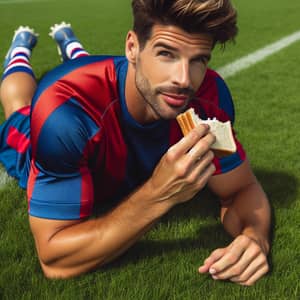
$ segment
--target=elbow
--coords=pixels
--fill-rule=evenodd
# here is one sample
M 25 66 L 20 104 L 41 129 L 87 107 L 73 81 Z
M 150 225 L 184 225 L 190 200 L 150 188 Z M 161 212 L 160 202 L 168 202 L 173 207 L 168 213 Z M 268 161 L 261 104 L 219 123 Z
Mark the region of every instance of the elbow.
M 47 255 L 41 255 L 44 253 L 40 252 L 39 251 L 38 256 L 41 268 L 45 277 L 48 279 L 67 279 L 75 277 L 80 274 L 75 273 L 76 269 L 75 267 L 67 266 L 62 263 L 62 261 L 57 258 L 55 260 L 52 256 L 52 260 L 49 256 L 48 252 Z
M 46 278 L 51 280 L 60 279 L 67 279 L 75 277 L 77 275 L 71 273 L 69 270 L 60 268 L 59 267 L 55 267 L 49 264 L 46 264 L 41 261 L 40 262 L 40 263 L 43 273 Z
M 73 277 L 69 276 L 67 276 L 62 272 L 53 272 L 50 270 L 44 270 L 43 268 L 43 273 L 46 279 L 53 280 L 64 279 L 68 279 Z
M 51 247 L 47 247 L 47 251 L 43 251 L 43 248 L 37 247 L 37 252 L 40 265 L 44 275 L 47 279 L 64 279 L 68 278 L 67 273 L 65 269 L 60 267 L 58 259 L 54 259 L 53 255 L 50 255 L 53 253 L 49 253 L 49 248 Z
M 45 277 L 48 279 L 69 279 L 74 278 L 91 271 L 102 266 L 104 264 L 100 263 L 97 264 L 93 263 L 73 264 L 68 264 L 64 263 L 61 261 L 48 261 L 42 260 L 41 257 L 39 258 L 40 262 L 41 268 Z
M 79 271 L 72 268 L 63 268 L 55 267 L 43 264 L 44 263 L 41 263 L 41 267 L 44 275 L 47 279 L 53 280 L 60 279 L 64 280 L 65 279 L 70 279 L 76 277 L 80 275 L 85 272 L 79 272 Z
M 74 260 L 72 263 L 66 261 L 68 258 L 65 253 L 63 254 L 58 254 L 51 245 L 47 243 L 47 247 L 37 247 L 37 251 L 38 257 L 42 272 L 47 279 L 67 279 L 75 277 L 81 274 L 80 269 L 78 265 L 74 264 Z

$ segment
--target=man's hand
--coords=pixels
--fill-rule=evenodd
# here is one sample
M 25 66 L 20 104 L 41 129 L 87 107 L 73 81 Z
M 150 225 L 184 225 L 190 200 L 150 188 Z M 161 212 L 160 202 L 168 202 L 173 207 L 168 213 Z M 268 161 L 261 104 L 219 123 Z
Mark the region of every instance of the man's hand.
M 203 266 L 199 268 L 199 273 L 205 273 L 209 272 L 214 280 L 229 280 L 238 284 L 248 286 L 252 285 L 261 277 L 268 272 L 269 268 L 267 257 L 267 253 L 263 250 L 263 246 L 258 244 L 255 240 L 245 235 L 239 235 L 228 247 L 215 250 L 211 254 L 204 262 Z
M 213 154 L 210 150 L 211 144 L 215 141 L 215 137 L 210 133 L 208 126 L 201 125 L 170 148 L 160 161 L 151 178 L 124 199 L 108 213 L 100 217 L 87 220 L 79 220 L 73 221 L 44 219 L 30 216 L 30 223 L 37 247 L 39 258 L 45 275 L 50 278 L 66 278 L 78 275 L 103 265 L 113 260 L 125 251 L 153 226 L 153 224 L 173 206 L 180 202 L 188 201 L 199 189 L 205 185 L 215 170 L 213 163 Z
M 148 182 L 158 202 L 162 202 L 167 203 L 171 206 L 184 202 L 192 198 L 197 192 L 203 188 L 211 177 L 215 170 L 215 166 L 212 162 L 214 155 L 210 148 L 215 141 L 215 136 L 209 132 L 209 127 L 206 125 L 200 125 L 183 138 L 176 144 L 172 146 L 162 158 L 157 166 Z

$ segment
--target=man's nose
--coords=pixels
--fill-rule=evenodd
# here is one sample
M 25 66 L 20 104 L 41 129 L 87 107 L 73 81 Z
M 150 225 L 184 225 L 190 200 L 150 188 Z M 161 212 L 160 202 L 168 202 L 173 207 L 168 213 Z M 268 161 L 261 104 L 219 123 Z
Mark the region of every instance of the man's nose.
M 190 67 L 188 62 L 184 61 L 181 61 L 177 63 L 177 64 L 173 74 L 172 73 L 173 79 L 173 84 L 181 88 L 186 88 L 190 87 L 191 83 L 190 72 Z

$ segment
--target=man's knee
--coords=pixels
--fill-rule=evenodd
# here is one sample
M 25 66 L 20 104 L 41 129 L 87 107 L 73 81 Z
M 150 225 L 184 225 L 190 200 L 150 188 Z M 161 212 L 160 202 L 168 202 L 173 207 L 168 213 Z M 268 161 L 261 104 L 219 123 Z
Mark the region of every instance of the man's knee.
M 36 88 L 36 83 L 34 79 L 27 74 L 23 73 L 15 73 L 10 76 L 8 76 L 2 81 L 0 89 L 0 97 L 4 112 L 7 119 L 12 113 L 25 106 L 30 105 L 32 98 Z

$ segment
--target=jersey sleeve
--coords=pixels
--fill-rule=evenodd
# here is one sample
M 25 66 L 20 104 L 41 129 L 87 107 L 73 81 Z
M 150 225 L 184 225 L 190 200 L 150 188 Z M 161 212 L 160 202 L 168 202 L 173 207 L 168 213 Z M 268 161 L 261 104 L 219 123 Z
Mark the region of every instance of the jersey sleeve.
M 28 185 L 29 214 L 37 217 L 50 219 L 67 220 L 81 219 L 90 216 L 92 210 L 94 198 L 93 183 L 89 163 L 92 153 L 93 138 L 99 133 L 100 129 L 74 99 L 70 99 L 53 111 L 47 118 L 41 127 L 33 149 L 32 159 Z M 34 123 L 30 125 L 32 131 L 36 128 Z
M 232 125 L 235 142 L 237 147 L 237 151 L 233 154 L 221 158 L 215 157 L 214 162 L 216 168 L 215 175 L 225 173 L 230 171 L 242 164 L 242 163 L 246 158 L 246 154 L 241 143 L 237 138 L 236 133 L 234 129 L 235 115 L 234 105 L 230 91 L 223 79 L 220 76 L 216 75 L 215 79 L 218 93 L 217 98 L 218 96 L 218 105 L 220 109 L 218 119 L 224 122 L 229 120 Z

